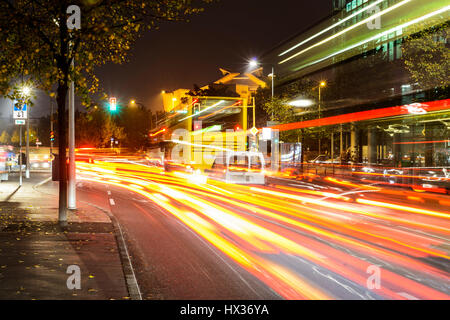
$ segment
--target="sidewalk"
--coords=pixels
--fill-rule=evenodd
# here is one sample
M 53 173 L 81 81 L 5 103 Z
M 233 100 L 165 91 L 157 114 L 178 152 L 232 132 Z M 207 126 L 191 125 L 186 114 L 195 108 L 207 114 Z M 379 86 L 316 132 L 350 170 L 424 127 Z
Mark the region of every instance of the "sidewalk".
M 68 215 L 68 226 L 63 228 L 58 225 L 57 218 L 58 212 L 57 183 L 50 181 L 38 187 L 35 185 L 51 176 L 47 174 L 33 174 L 30 180 L 25 179 L 22 187 L 18 189 L 18 176 L 10 176 L 9 181 L 0 182 L 0 299 L 87 299 L 91 300 L 106 299 L 128 299 L 129 295 L 122 266 L 118 243 L 115 236 L 113 223 L 106 213 L 79 201 L 77 205 L 78 209 Z M 67 285 L 68 279 L 71 276 L 69 283 L 75 283 L 73 272 L 66 273 L 69 266 L 78 266 L 80 271 L 81 289 L 69 289 Z

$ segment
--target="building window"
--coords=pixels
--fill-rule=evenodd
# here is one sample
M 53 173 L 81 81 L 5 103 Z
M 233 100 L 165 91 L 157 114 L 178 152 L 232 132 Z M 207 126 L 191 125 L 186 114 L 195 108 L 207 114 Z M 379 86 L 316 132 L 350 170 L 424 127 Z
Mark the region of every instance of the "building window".
M 388 58 L 389 56 L 389 61 L 394 61 L 394 42 L 390 41 L 389 43 L 388 41 L 388 49 L 389 53 L 387 54 L 389 54 Z
M 356 8 L 357 0 L 353 0 L 352 3 L 352 10 Z
M 351 3 L 347 3 L 346 8 L 346 10 L 347 12 L 351 11 L 352 7 L 351 8 L 352 4 Z

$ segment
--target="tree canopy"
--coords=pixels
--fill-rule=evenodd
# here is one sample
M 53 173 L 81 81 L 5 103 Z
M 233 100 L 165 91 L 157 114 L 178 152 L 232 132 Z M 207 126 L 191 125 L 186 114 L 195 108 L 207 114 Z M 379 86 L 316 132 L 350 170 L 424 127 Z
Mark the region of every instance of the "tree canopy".
M 450 23 L 446 23 L 427 29 L 420 31 L 409 36 L 404 39 L 403 48 L 403 57 L 406 68 L 410 73 L 413 80 L 418 83 L 424 89 L 439 87 L 443 88 L 449 86 L 450 72 L 450 54 L 448 38 Z
M 189 15 L 202 11 L 201 4 L 211 0 L 84 0 L 80 1 L 54 0 L 20 0 L 16 1 L 0 0 L 0 43 L 2 47 L 0 54 L 0 94 L 6 94 L 24 81 L 33 80 L 33 85 L 49 92 L 55 89 L 55 84 L 66 87 L 69 80 L 75 81 L 76 91 L 86 105 L 90 105 L 92 94 L 99 91 L 99 83 L 94 72 L 95 67 L 110 63 L 121 63 L 125 61 L 133 44 L 140 35 L 139 31 L 145 29 L 156 29 L 162 21 L 185 21 Z M 69 5 L 77 5 L 81 10 L 81 28 L 72 30 L 67 27 L 66 21 L 71 15 L 67 13 Z M 69 67 L 74 60 L 74 68 Z

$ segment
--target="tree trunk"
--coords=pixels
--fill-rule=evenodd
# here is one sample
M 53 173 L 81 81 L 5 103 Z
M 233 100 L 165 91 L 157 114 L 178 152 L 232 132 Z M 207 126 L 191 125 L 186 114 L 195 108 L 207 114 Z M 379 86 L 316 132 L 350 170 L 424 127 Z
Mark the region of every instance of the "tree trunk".
M 58 85 L 57 92 L 58 116 L 58 120 L 59 162 L 59 207 L 58 216 L 60 224 L 67 224 L 67 160 L 66 151 L 67 147 L 66 132 L 66 99 L 68 91 L 68 87 L 66 83 L 60 84 Z

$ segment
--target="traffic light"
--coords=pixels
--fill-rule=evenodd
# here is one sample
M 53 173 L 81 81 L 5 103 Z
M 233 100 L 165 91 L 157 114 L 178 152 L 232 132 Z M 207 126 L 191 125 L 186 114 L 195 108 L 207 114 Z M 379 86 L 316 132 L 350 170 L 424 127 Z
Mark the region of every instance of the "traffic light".
M 194 115 L 199 113 L 200 111 L 200 107 L 201 107 L 200 103 L 195 103 L 193 109 L 193 113 Z
M 235 126 L 234 129 L 236 131 L 240 131 L 241 129 L 240 125 L 239 124 Z
M 53 131 L 51 131 L 50 134 L 50 141 L 53 142 L 55 141 L 55 135 Z
M 109 111 L 113 112 L 117 110 L 117 99 L 115 97 L 111 97 L 109 100 Z

